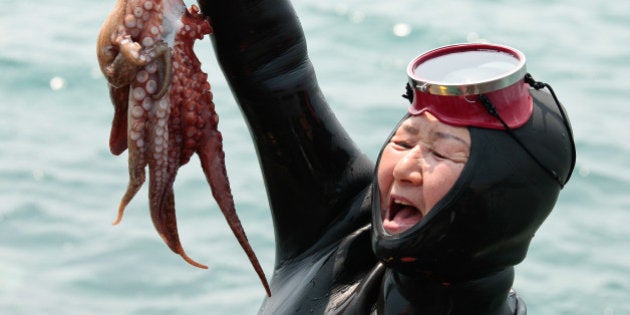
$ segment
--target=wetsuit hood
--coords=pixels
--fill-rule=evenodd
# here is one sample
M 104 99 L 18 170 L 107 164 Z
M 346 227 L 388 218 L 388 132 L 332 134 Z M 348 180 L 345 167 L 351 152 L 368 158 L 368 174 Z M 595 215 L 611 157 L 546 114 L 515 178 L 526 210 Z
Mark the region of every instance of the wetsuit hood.
M 469 159 L 457 181 L 451 189 L 420 222 L 410 229 L 398 235 L 390 235 L 383 230 L 377 179 L 374 183 L 372 210 L 372 247 L 377 257 L 388 267 L 409 275 L 419 275 L 439 281 L 453 281 L 474 279 L 519 263 L 525 258 L 529 244 L 536 231 L 552 210 L 562 186 L 569 178 L 575 162 L 575 151 L 569 123 L 564 119 L 552 97 L 548 93 L 531 89 L 534 102 L 533 115 L 526 124 L 512 131 L 521 144 L 505 131 L 470 127 L 471 145 Z M 557 178 L 550 176 L 550 172 L 557 174 Z

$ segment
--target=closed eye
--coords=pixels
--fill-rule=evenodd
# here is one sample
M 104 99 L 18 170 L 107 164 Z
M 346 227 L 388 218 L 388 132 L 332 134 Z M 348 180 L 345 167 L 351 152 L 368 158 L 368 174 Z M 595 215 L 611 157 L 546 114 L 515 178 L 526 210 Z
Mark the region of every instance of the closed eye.
M 405 141 L 392 141 L 391 143 L 400 148 L 405 149 L 410 149 L 414 146 Z
M 431 153 L 436 157 L 440 159 L 447 159 L 447 157 L 446 156 L 442 154 L 437 151 L 433 150 L 430 150 Z

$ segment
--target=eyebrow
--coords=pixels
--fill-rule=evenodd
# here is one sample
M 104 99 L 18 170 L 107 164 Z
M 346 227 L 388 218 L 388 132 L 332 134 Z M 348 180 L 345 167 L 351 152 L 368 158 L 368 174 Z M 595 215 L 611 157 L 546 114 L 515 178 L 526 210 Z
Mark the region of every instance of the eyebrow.
M 456 135 L 439 131 L 437 131 L 433 133 L 434 136 L 441 139 L 452 139 L 457 141 L 460 142 L 470 148 L 470 144 L 466 141 L 460 137 L 456 136 Z M 419 129 L 411 125 L 407 124 L 403 126 L 404 131 L 409 133 L 413 135 L 416 135 L 420 133 Z
M 413 135 L 417 135 L 419 133 L 419 129 L 411 125 L 407 124 L 406 123 L 403 127 L 405 132 L 407 132 Z
M 435 137 L 443 139 L 452 139 L 460 142 L 469 147 L 470 147 L 470 144 L 468 142 L 461 138 L 455 135 L 438 131 L 434 133 L 434 135 Z

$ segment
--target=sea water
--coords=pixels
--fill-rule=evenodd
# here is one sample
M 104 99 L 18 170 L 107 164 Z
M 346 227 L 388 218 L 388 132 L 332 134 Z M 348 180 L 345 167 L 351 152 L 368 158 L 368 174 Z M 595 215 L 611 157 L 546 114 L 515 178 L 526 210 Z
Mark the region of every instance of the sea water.
M 126 155 L 112 156 L 107 145 L 112 112 L 105 81 L 98 69 L 95 54 L 95 39 L 101 24 L 113 6 L 114 0 L 0 1 L 0 314 L 255 314 L 265 294 L 262 286 L 217 208 L 196 158 L 180 170 L 174 185 L 182 244 L 192 258 L 210 266 L 206 271 L 188 265 L 164 245 L 150 222 L 145 186 L 132 201 L 120 226 L 110 226 L 128 179 Z M 405 110 L 404 89 L 407 63 L 422 52 L 444 45 L 465 42 L 491 42 L 515 47 L 526 55 L 528 69 L 535 79 L 552 84 L 571 117 L 579 158 L 572 179 L 563 190 L 555 209 L 533 239 L 527 259 L 517 267 L 514 287 L 526 301 L 530 314 L 630 314 L 630 143 L 627 136 L 630 131 L 630 1 L 601 2 L 581 0 L 492 1 L 488 0 L 395 1 L 297 0 L 293 3 L 304 27 L 310 53 L 321 87 L 337 116 L 365 153 L 374 159 L 384 139 Z M 195 45 L 211 82 L 224 139 L 228 172 L 240 218 L 265 271 L 270 277 L 274 261 L 274 240 L 264 185 L 248 130 L 218 66 L 208 38 Z

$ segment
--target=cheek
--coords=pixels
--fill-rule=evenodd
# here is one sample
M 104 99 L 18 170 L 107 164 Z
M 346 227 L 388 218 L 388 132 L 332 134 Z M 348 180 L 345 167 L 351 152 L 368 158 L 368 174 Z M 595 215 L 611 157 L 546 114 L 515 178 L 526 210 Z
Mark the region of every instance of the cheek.
M 450 164 L 442 164 L 435 168 L 435 172 L 431 176 L 425 175 L 424 180 L 424 186 L 426 206 L 430 209 L 449 192 L 457 180 L 463 168 L 463 164 Z
M 378 183 L 381 201 L 386 200 L 386 196 L 387 196 L 393 182 L 393 171 L 395 164 L 396 159 L 395 154 L 386 148 L 383 152 L 380 159 L 377 174 Z

